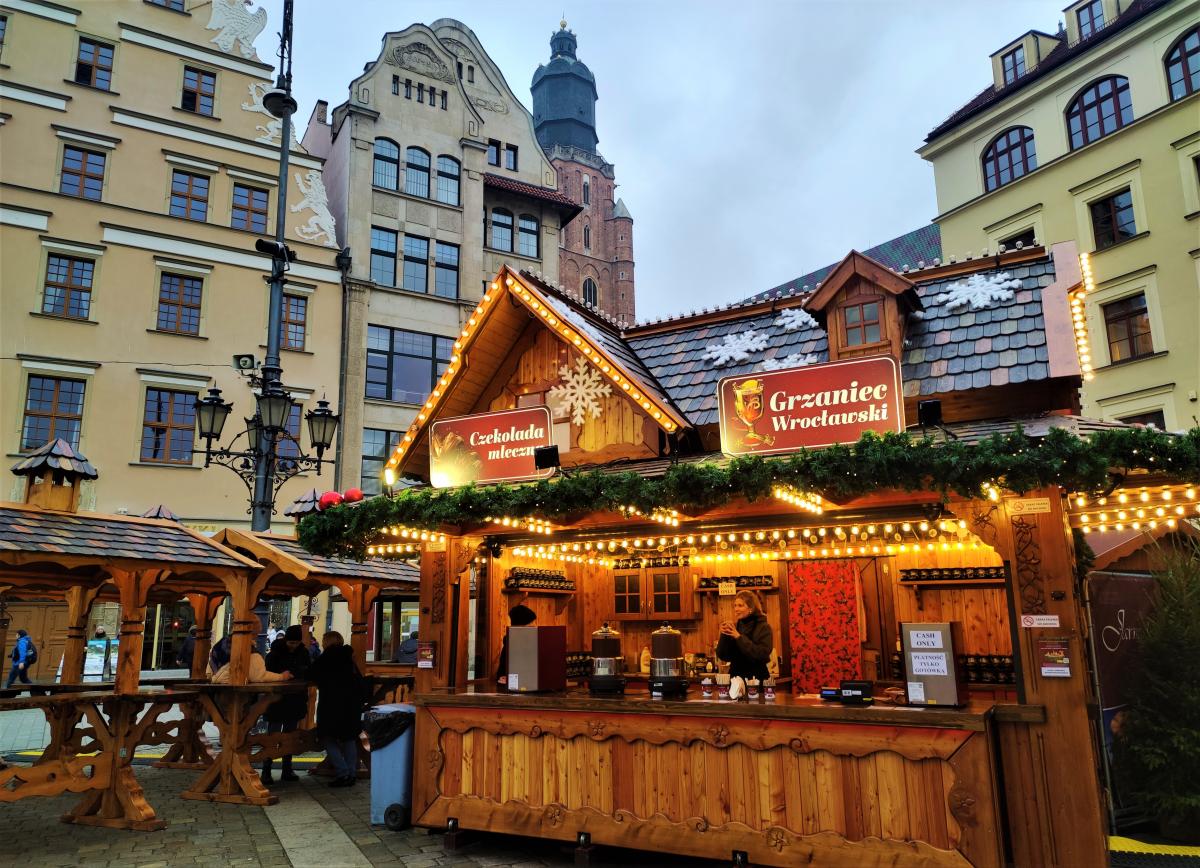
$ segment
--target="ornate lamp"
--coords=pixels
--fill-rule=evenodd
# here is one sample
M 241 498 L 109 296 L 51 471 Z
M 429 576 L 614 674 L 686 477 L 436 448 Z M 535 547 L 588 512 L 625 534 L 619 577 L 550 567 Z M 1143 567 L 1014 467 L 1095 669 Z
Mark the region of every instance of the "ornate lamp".
M 315 449 L 319 460 L 325 451 L 332 445 L 339 421 L 339 415 L 332 412 L 327 400 L 322 399 L 317 402 L 317 407 L 306 414 L 306 420 L 308 424 L 311 444 Z
M 267 431 L 285 430 L 294 402 L 290 394 L 284 390 L 278 380 L 264 385 L 261 393 L 257 398 L 258 411 L 261 427 Z
M 221 397 L 221 391 L 218 387 L 209 388 L 207 397 L 195 400 L 195 419 L 198 435 L 207 442 L 210 448 L 213 440 L 220 438 L 225 422 L 233 407 L 232 403 L 224 402 Z

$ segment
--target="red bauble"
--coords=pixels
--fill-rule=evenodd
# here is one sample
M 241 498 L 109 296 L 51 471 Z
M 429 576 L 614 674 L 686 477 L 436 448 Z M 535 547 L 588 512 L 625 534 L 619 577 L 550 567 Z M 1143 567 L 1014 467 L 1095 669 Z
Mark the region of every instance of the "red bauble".
M 343 502 L 343 497 L 339 492 L 333 491 L 327 491 L 321 495 L 318 504 L 318 509 L 322 510 L 339 505 Z
M 363 500 L 364 496 L 362 490 L 358 488 L 352 488 L 344 491 L 343 499 L 345 503 L 355 503 Z

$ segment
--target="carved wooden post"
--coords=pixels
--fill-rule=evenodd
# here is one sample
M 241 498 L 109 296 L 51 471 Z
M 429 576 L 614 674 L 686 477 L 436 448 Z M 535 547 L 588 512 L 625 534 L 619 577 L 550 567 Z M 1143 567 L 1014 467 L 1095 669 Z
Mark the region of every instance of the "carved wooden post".
M 238 575 L 223 578 L 230 595 L 230 603 L 233 608 L 231 635 L 229 684 L 245 685 L 248 681 L 249 662 L 260 627 L 259 620 L 254 611 L 258 599 L 270 577 L 265 571 L 247 580 Z
M 1058 488 L 1047 488 L 999 503 L 972 501 L 959 514 L 982 540 L 995 548 L 1011 566 L 1010 617 L 1015 619 L 1013 655 L 1019 660 L 1023 702 L 1045 708 L 1045 723 L 998 725 L 1000 750 L 1009 807 L 1008 815 L 1015 864 L 1042 865 L 1103 864 L 1106 858 L 1095 735 L 1087 711 L 1095 701 L 1087 668 L 1086 629 L 1076 578 L 1074 545 Z M 1065 642 L 1070 666 L 1070 677 L 1043 677 L 1040 641 Z M 1049 616 L 1042 624 L 1057 620 L 1057 626 L 1021 626 L 1021 615 Z
M 115 677 L 115 693 L 136 693 L 139 688 L 148 593 L 153 584 L 167 575 L 167 571 L 155 570 L 127 571 L 113 568 L 111 574 L 120 594 L 121 620 L 117 667 Z
M 355 661 L 361 670 L 365 667 L 368 639 L 369 621 L 371 609 L 379 594 L 379 587 L 357 582 L 343 580 L 336 583 L 347 603 L 351 621 L 351 632 L 350 643 Z
M 185 595 L 194 613 L 196 631 L 194 649 L 191 665 L 190 678 L 201 681 L 205 678 L 208 659 L 212 644 L 212 627 L 216 613 L 224 599 L 224 595 L 195 593 Z
M 422 551 L 420 565 L 419 606 L 419 624 L 418 633 L 420 642 L 434 642 L 434 659 L 432 668 L 417 668 L 415 672 L 415 693 L 427 693 L 436 688 L 445 687 L 449 681 L 448 654 L 449 645 L 456 639 L 448 610 L 449 580 L 450 567 L 449 562 L 451 549 L 458 542 L 457 538 L 447 537 L 445 544 L 441 546 L 427 544 Z
M 67 637 L 64 653 L 61 678 L 62 683 L 77 683 L 82 681 L 87 637 L 86 632 L 91 609 L 100 588 L 73 586 L 67 590 L 65 597 L 68 605 L 68 618 Z

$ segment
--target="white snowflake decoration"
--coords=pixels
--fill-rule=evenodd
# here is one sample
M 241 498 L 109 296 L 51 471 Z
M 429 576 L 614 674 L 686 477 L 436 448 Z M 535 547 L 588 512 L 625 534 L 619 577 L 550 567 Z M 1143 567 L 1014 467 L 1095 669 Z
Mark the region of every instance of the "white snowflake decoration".
M 775 319 L 774 325 L 781 327 L 784 332 L 794 332 L 802 329 L 819 328 L 818 324 L 808 311 L 801 308 L 790 308 L 782 311 L 779 317 Z
M 706 348 L 706 352 L 702 358 L 713 362 L 714 366 L 720 367 L 728 364 L 732 361 L 746 361 L 751 354 L 759 352 L 765 349 L 768 343 L 768 338 L 765 334 L 761 335 L 754 331 L 726 335 L 721 343 L 710 344 Z
M 598 418 L 601 414 L 600 398 L 611 394 L 611 387 L 597 370 L 589 366 L 585 357 L 579 356 L 576 360 L 574 370 L 565 365 L 560 367 L 559 372 L 562 382 L 549 390 L 548 396 L 556 412 L 565 413 L 570 411 L 572 423 L 582 426 L 588 413 L 594 418 Z
M 1022 284 L 1020 280 L 1011 278 L 1011 273 L 1005 273 L 988 275 L 974 274 L 965 281 L 958 281 L 946 287 L 948 291 L 935 297 L 935 303 L 947 303 L 947 307 L 951 311 L 969 306 L 975 310 L 984 309 L 995 303 L 1012 301 L 1014 289 L 1020 288 Z
M 819 358 L 813 354 L 803 354 L 798 353 L 785 356 L 765 359 L 761 364 L 761 370 L 768 371 L 798 367 L 819 363 Z

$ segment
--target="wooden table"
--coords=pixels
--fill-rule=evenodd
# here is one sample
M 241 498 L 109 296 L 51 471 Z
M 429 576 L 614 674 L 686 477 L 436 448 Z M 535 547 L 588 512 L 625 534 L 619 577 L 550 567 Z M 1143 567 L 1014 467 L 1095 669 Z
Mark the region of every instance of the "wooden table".
M 14 766 L 0 771 L 0 802 L 10 802 L 37 796 L 54 796 L 69 792 L 85 794 L 77 806 L 60 818 L 65 822 L 125 829 L 148 830 L 160 829 L 166 826 L 146 801 L 131 764 L 138 744 L 154 743 L 160 715 L 175 704 L 195 697 L 184 691 L 147 691 L 134 694 L 116 694 L 106 691 L 61 690 L 49 695 L 0 699 L 0 711 L 42 709 L 51 728 L 51 743 L 33 766 Z M 77 727 L 84 720 L 89 727 Z
M 314 729 L 300 728 L 291 732 L 251 735 L 250 730 L 269 706 L 283 696 L 308 692 L 309 686 L 305 681 L 260 683 L 243 685 L 211 684 L 196 685 L 198 701 L 220 732 L 220 752 L 201 777 L 183 794 L 183 798 L 260 806 L 274 804 L 279 800 L 263 784 L 253 764 L 259 761 L 321 749 Z
M 1004 860 L 997 781 L 993 768 L 993 707 L 980 701 L 959 710 L 886 706 L 858 707 L 824 703 L 817 698 L 780 694 L 775 702 L 667 701 L 646 698 L 462 693 L 418 696 L 415 756 L 414 819 L 419 825 L 444 828 L 454 819 L 458 827 L 574 841 L 583 833 L 596 843 L 725 860 L 742 851 L 753 865 L 817 864 L 877 866 L 1000 866 Z M 1021 717 L 1025 711 L 1011 706 L 1005 714 Z

